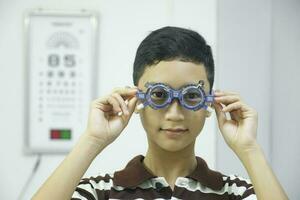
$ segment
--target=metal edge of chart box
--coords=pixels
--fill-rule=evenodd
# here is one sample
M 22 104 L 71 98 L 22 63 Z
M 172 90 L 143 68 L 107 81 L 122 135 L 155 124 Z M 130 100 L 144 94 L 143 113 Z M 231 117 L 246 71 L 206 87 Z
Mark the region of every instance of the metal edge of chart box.
M 24 16 L 24 55 L 25 69 L 24 76 L 25 82 L 24 91 L 24 104 L 25 108 L 24 113 L 24 152 L 27 154 L 34 154 L 47 153 L 45 154 L 65 153 L 69 152 L 76 142 L 86 125 L 89 106 L 88 105 L 91 100 L 96 97 L 97 86 L 96 81 L 97 77 L 98 23 L 98 13 L 93 11 L 81 10 L 75 11 L 53 10 L 34 9 L 26 12 Z M 44 63 L 49 62 L 49 57 L 43 56 L 37 57 L 34 52 L 41 53 L 35 49 L 39 49 L 38 42 L 44 42 L 46 45 L 46 41 L 40 38 L 51 40 L 32 31 L 34 24 L 32 19 L 38 19 L 40 24 L 49 23 L 49 18 L 59 19 L 64 18 L 69 20 L 72 25 L 77 23 L 77 26 L 83 29 L 79 29 L 88 36 L 77 37 L 79 44 L 84 43 L 84 47 L 77 51 L 73 50 L 74 56 L 66 55 L 60 60 L 65 62 L 65 66 L 72 64 L 72 59 L 77 62 L 76 68 L 72 72 L 70 68 L 61 70 L 66 74 L 69 73 L 77 76 L 73 82 L 75 86 L 67 90 L 56 91 L 54 86 L 53 92 L 48 88 L 48 92 L 58 93 L 52 96 L 52 107 L 58 106 L 62 106 L 61 110 L 68 108 L 70 112 L 62 113 L 68 116 L 65 125 L 62 116 L 56 118 L 59 125 L 55 126 L 55 120 L 48 123 L 46 119 L 40 123 L 41 129 L 37 129 L 39 122 L 35 123 L 34 120 L 38 121 L 37 118 L 37 110 L 36 106 L 32 106 L 33 102 L 39 102 L 33 96 L 37 97 L 37 94 L 43 90 L 38 90 L 37 82 L 44 83 L 34 76 L 38 72 L 42 76 L 46 76 L 46 71 L 42 68 L 44 71 L 38 71 L 35 63 L 38 63 L 37 59 L 43 60 Z M 72 103 L 64 102 L 72 99 L 65 95 L 64 99 L 60 99 L 61 103 L 53 104 L 61 95 L 57 94 L 62 91 L 68 93 L 73 92 L 75 101 Z M 55 31 L 50 28 L 47 30 L 41 30 L 41 34 L 50 35 Z M 72 79 L 65 76 L 65 83 L 72 85 L 67 82 Z M 47 99 L 47 106 L 49 107 L 50 98 L 48 94 Z M 48 130 L 44 129 L 44 124 L 48 124 Z M 50 116 L 50 112 L 41 116 Z M 79 112 L 72 111 L 72 106 Z M 60 52 L 67 52 L 67 50 L 60 50 Z M 80 94 L 78 87 L 78 83 L 80 86 Z M 63 35 L 59 34 L 56 39 Z M 54 83 L 48 81 L 49 85 Z M 76 98 L 83 98 L 81 99 L 77 101 Z M 55 82 L 59 85 L 59 80 Z M 67 31 L 63 34 L 68 35 Z M 45 19 L 45 23 L 41 23 Z M 70 30 L 70 34 L 74 34 Z M 83 63 L 81 67 L 79 63 Z M 57 55 L 58 58 L 62 55 Z M 61 49 L 64 47 L 58 47 Z M 81 79 L 78 78 L 80 75 Z

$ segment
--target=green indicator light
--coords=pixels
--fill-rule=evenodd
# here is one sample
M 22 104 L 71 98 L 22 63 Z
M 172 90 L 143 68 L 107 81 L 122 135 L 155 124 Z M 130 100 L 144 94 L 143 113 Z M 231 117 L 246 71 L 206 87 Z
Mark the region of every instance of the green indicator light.
M 61 133 L 60 138 L 63 139 L 71 139 L 71 131 L 69 130 L 62 130 Z

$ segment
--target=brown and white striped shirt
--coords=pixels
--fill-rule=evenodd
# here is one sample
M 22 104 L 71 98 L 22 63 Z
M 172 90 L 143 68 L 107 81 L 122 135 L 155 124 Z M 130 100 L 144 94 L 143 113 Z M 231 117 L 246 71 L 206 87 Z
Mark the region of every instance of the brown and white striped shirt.
M 124 199 L 148 199 L 154 200 L 169 199 L 173 200 L 184 199 L 191 200 L 195 199 L 216 200 L 238 200 L 242 199 L 247 200 L 257 200 L 253 186 L 249 180 L 235 175 L 224 175 L 219 172 L 215 171 L 209 169 L 205 161 L 201 157 L 196 157 L 197 161 L 197 167 L 191 174 L 185 177 L 177 177 L 173 191 L 166 181 L 164 177 L 158 177 L 150 173 L 143 164 L 144 156 L 138 155 L 131 160 L 123 170 L 110 174 L 99 175 L 98 177 L 83 178 L 77 187 L 72 197 L 72 200 L 89 200 Z

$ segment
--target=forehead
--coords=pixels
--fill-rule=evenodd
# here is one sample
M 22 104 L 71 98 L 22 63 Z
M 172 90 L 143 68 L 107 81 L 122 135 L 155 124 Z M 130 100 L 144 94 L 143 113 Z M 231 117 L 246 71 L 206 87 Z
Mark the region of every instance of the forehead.
M 209 84 L 205 70 L 203 64 L 197 64 L 190 62 L 185 62 L 177 60 L 171 61 L 161 61 L 156 65 L 148 67 L 145 70 L 139 81 L 139 88 L 145 88 L 145 84 L 148 82 L 158 82 L 163 83 L 169 85 L 174 89 L 178 89 L 185 85 L 190 84 L 197 84 L 200 80 L 204 80 L 204 90 L 207 91 L 209 90 Z

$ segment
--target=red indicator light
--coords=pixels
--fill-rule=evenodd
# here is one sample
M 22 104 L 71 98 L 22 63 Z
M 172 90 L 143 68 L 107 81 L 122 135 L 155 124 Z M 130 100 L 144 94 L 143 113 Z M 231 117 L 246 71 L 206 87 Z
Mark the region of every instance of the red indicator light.
M 70 140 L 71 138 L 71 130 L 65 129 L 60 130 L 54 129 L 52 130 L 50 130 L 50 139 L 55 140 L 59 139 L 62 140 Z
M 53 139 L 59 139 L 60 137 L 60 131 L 58 130 L 51 130 L 50 134 L 50 138 Z

